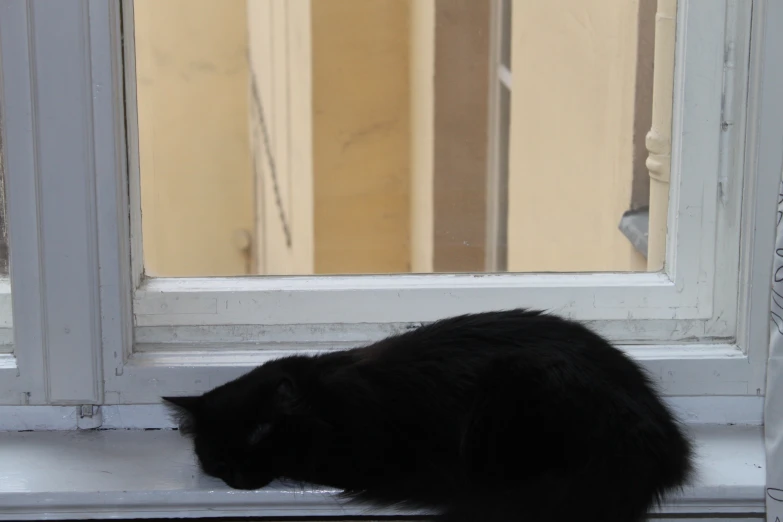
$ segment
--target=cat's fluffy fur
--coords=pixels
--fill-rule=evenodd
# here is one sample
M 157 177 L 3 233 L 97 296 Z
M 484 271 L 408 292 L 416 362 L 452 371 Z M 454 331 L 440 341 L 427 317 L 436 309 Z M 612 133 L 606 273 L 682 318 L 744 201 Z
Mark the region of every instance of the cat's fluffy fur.
M 181 415 L 181 429 L 192 438 L 202 470 L 235 488 L 256 489 L 280 478 L 341 488 L 348 497 L 382 505 L 400 504 L 434 509 L 445 521 L 638 522 L 664 494 L 686 483 L 691 473 L 692 446 L 638 364 L 581 324 L 536 311 L 516 310 L 460 316 L 439 321 L 361 348 L 312 356 L 296 355 L 266 363 L 236 380 L 198 397 L 166 398 Z

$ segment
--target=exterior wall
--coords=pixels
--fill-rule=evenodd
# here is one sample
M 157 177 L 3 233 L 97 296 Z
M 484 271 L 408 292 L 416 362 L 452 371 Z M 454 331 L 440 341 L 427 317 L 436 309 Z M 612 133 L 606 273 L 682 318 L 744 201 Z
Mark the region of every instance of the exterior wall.
M 509 271 L 615 271 L 644 270 L 647 264 L 618 230 L 619 219 L 631 201 L 637 47 L 637 23 L 639 0 L 554 0 L 546 2 L 514 2 L 513 14 L 512 57 L 513 83 L 509 187 L 508 266 Z
M 434 272 L 480 272 L 485 270 L 485 247 L 487 240 L 487 192 L 490 58 L 490 3 L 471 0 L 437 0 L 435 19 L 434 138 Z
M 310 0 L 254 0 L 248 3 L 247 22 L 249 38 L 250 77 L 244 94 L 250 99 L 250 112 L 245 117 L 251 131 L 252 151 L 257 205 L 256 212 L 258 236 L 256 273 L 280 275 L 314 273 L 313 213 L 314 209 L 313 187 L 312 110 L 312 56 Z
M 460 0 L 340 0 L 226 0 L 217 8 L 212 0 L 135 1 L 145 261 L 150 274 L 165 276 L 209 275 L 479 271 L 484 270 L 486 217 L 489 8 Z M 649 0 L 558 0 L 551 2 L 514 2 L 512 69 L 515 73 L 511 117 L 511 153 L 508 186 L 508 270 L 513 271 L 573 271 L 644 270 L 645 262 L 616 228 L 622 212 L 646 197 L 641 138 L 649 124 L 651 49 Z M 265 146 L 259 106 L 263 111 L 270 150 Z M 468 60 L 457 59 L 470 50 L 474 55 Z
M 389 273 L 410 271 L 410 148 L 409 43 L 410 3 L 397 0 L 347 0 L 335 1 L 313 0 L 312 5 L 314 200 L 315 273 Z
M 467 0 L 432 0 L 413 4 L 411 28 L 411 134 L 412 152 L 411 175 L 411 252 L 413 272 L 469 272 L 485 270 L 488 106 L 489 96 L 489 27 L 490 3 Z
M 243 275 L 253 271 L 250 250 L 242 250 L 241 239 L 254 234 L 254 202 L 247 119 L 248 103 L 246 0 L 135 0 L 134 5 L 141 182 L 145 268 L 150 275 L 161 276 Z
M 411 8 L 410 41 L 411 51 L 410 102 L 411 184 L 410 204 L 411 270 L 416 273 L 427 273 L 433 271 L 434 263 L 434 92 L 435 57 L 435 0 L 409 0 Z

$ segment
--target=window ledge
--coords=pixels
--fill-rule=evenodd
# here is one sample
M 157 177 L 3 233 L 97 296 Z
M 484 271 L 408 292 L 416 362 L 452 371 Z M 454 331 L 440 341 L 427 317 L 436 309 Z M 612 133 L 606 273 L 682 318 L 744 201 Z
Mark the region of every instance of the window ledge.
M 340 505 L 328 488 L 294 489 L 279 486 L 251 492 L 231 490 L 219 482 L 201 474 L 194 463 L 189 445 L 176 431 L 119 430 L 78 432 L 0 432 L 0 520 L 52 520 L 108 518 L 229 517 L 343 517 L 347 516 L 413 514 L 390 510 L 370 511 L 366 507 Z M 698 483 L 668 502 L 660 511 L 667 514 L 690 515 L 742 514 L 742 518 L 756 518 L 764 514 L 765 458 L 761 426 L 731 426 L 703 425 L 691 427 L 697 441 L 700 477 Z

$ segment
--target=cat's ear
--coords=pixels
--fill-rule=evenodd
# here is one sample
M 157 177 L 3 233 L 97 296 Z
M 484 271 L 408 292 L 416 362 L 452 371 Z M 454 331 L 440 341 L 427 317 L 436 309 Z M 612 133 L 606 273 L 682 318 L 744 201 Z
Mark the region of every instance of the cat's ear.
M 170 409 L 173 417 L 180 431 L 186 435 L 193 435 L 195 428 L 195 417 L 201 409 L 203 400 L 201 396 L 183 396 L 181 397 L 162 397 L 162 399 Z
M 272 427 L 270 423 L 260 423 L 253 430 L 248 438 L 248 442 L 252 447 L 258 444 L 266 438 L 270 432 Z
M 284 412 L 290 412 L 294 405 L 298 399 L 298 391 L 293 379 L 288 376 L 283 376 L 278 383 L 275 393 L 275 400 L 279 407 L 281 407 Z
M 202 400 L 202 396 L 182 396 L 180 397 L 162 397 L 162 400 L 175 409 L 183 413 L 195 414 L 200 409 Z

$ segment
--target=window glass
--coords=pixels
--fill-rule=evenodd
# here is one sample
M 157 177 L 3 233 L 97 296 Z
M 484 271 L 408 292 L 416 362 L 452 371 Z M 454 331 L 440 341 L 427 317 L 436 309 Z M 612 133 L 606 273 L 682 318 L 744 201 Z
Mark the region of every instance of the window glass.
M 664 240 L 647 236 L 666 229 L 668 184 L 652 200 L 645 137 L 651 126 L 654 99 L 670 112 L 672 92 L 653 92 L 656 0 L 629 2 L 600 0 L 496 1 L 454 0 L 310 0 L 134 0 L 134 16 L 140 200 L 145 273 L 153 277 L 464 272 L 635 272 L 662 269 Z
M 13 351 L 12 315 L 11 306 L 9 272 L 9 249 L 6 213 L 5 178 L 3 158 L 3 144 L 2 139 L 3 133 L 0 127 L 0 353 L 8 353 Z M 0 115 L 0 126 L 2 123 L 2 115 Z
M 9 274 L 9 250 L 7 229 L 5 197 L 5 178 L 3 166 L 2 133 L 0 133 L 0 278 L 6 278 Z

